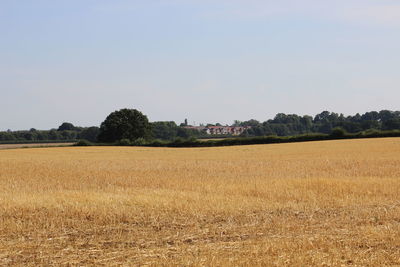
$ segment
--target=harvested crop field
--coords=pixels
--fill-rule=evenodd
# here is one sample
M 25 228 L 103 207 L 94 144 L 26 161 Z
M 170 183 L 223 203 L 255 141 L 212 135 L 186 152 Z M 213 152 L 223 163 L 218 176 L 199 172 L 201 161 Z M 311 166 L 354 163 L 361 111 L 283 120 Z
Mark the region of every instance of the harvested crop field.
M 83 147 L 0 150 L 0 266 L 235 266 L 392 266 L 400 264 L 400 138 L 378 139 L 350 140 L 230 147 L 206 148 Z
M 0 150 L 5 149 L 26 148 L 30 148 L 43 147 L 58 147 L 71 146 L 75 143 L 31 143 L 29 144 L 0 144 Z

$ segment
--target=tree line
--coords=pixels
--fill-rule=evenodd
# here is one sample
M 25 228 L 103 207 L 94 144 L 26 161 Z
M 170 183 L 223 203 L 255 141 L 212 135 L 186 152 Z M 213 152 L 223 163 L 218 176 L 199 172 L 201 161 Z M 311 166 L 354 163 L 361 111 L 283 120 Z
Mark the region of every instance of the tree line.
M 149 122 L 147 116 L 136 110 L 132 109 L 123 109 L 111 113 L 101 125 L 100 127 L 95 126 L 91 127 L 81 127 L 75 126 L 71 123 L 67 122 L 62 123 L 57 129 L 45 130 L 37 130 L 33 128 L 29 130 L 15 131 L 11 130 L 0 132 L 0 143 L 49 142 L 67 142 L 81 140 L 86 140 L 95 143 L 95 142 L 110 143 L 122 140 L 135 140 L 139 138 L 146 140 L 154 139 L 167 140 L 171 141 L 180 138 L 185 139 L 194 138 L 198 138 L 205 135 L 197 131 L 178 126 L 174 121 L 167 121 Z
M 305 134 L 318 133 L 329 134 L 336 128 L 340 128 L 349 133 L 356 133 L 364 131 L 373 130 L 384 131 L 400 129 L 400 111 L 383 110 L 378 112 L 376 111 L 367 112 L 363 114 L 358 114 L 351 116 L 345 116 L 342 114 L 326 111 L 320 113 L 313 117 L 308 115 L 302 116 L 294 114 L 289 114 L 279 113 L 272 119 L 262 122 L 255 120 L 243 121 L 245 122 L 235 121 L 235 125 L 246 126 L 250 126 L 252 127 L 244 132 L 243 136 L 291 136 Z
M 149 122 L 148 117 L 136 109 L 123 109 L 113 112 L 101 123 L 100 127 L 79 127 L 67 122 L 61 124 L 57 129 L 41 130 L 32 129 L 24 131 L 8 131 L 0 132 L 0 142 L 5 143 L 16 142 L 56 142 L 86 140 L 91 142 L 110 143 L 120 142 L 127 144 L 141 144 L 156 140 L 167 141 L 192 140 L 210 136 L 196 130 L 183 127 L 188 126 L 187 120 L 179 126 L 173 121 L 167 121 Z M 388 131 L 400 129 L 400 111 L 383 110 L 378 112 L 374 111 L 349 116 L 327 111 L 323 111 L 315 116 L 278 113 L 273 119 L 262 122 L 253 119 L 246 121 L 235 121 L 232 126 L 251 126 L 240 137 L 277 136 L 293 136 L 309 134 L 329 134 L 341 132 L 351 134 L 372 131 Z
M 45 130 L 37 130 L 33 128 L 29 130 L 17 131 L 11 131 L 11 130 L 0 132 L 0 143 L 12 143 L 35 142 L 64 142 L 80 140 L 87 140 L 91 142 L 96 142 L 100 129 L 99 127 L 77 127 L 70 123 L 62 123 L 57 129 Z

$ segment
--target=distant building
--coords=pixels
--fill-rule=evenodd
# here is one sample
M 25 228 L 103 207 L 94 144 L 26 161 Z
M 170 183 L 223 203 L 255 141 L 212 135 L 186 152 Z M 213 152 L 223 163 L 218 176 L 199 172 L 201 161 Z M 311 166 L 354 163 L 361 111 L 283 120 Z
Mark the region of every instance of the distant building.
M 201 132 L 203 132 L 209 135 L 232 135 L 236 136 L 241 134 L 247 129 L 252 128 L 248 126 L 247 127 L 227 126 L 185 126 L 184 128 L 197 130 Z

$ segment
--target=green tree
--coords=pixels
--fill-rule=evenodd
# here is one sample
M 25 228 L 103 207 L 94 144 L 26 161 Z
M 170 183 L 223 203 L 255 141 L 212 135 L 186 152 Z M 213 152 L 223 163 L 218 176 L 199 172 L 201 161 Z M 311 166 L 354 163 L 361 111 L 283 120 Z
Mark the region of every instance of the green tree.
M 339 138 L 344 137 L 347 133 L 344 129 L 339 127 L 334 127 L 336 128 L 332 129 L 332 131 L 330 135 L 333 137 Z
M 75 126 L 71 123 L 65 122 L 61 124 L 57 130 L 58 131 L 73 130 L 75 130 Z
M 83 139 L 87 140 L 91 142 L 96 142 L 100 131 L 99 127 L 88 127 L 90 128 L 86 128 L 81 131 L 78 136 L 80 138 L 78 139 Z
M 178 127 L 175 122 L 171 121 L 160 121 L 158 122 L 153 122 L 152 125 L 152 129 L 153 137 L 157 139 L 170 140 L 176 139 L 177 135 Z
M 138 138 L 149 138 L 151 135 L 151 126 L 149 122 L 147 117 L 139 111 L 135 109 L 121 109 L 121 110 L 113 112 L 107 117 L 100 127 L 100 132 L 98 138 L 99 142 L 113 142 L 118 141 L 122 139 L 127 139 L 133 141 Z
M 240 126 L 246 126 L 255 127 L 260 126 L 260 122 L 254 119 L 249 119 L 251 120 L 245 121 L 240 123 Z
M 400 129 L 400 118 L 394 118 L 383 122 L 383 129 L 386 130 L 396 130 Z
M 48 134 L 49 141 L 50 140 L 61 140 L 61 135 L 59 134 L 60 133 L 54 130 L 50 130 Z

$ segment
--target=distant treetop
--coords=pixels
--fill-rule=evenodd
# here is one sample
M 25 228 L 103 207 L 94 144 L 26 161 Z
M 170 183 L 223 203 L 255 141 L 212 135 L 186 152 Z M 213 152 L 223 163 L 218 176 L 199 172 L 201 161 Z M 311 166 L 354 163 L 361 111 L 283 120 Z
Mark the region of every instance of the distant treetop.
M 101 142 L 110 143 L 118 141 L 125 139 L 133 141 L 139 138 L 151 138 L 151 126 L 146 115 L 135 109 L 120 109 L 122 110 L 115 111 L 108 115 L 104 122 L 101 124 L 98 139 Z
M 62 123 L 59 127 L 57 131 L 73 130 L 75 130 L 75 126 L 71 123 L 66 122 Z

